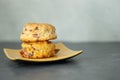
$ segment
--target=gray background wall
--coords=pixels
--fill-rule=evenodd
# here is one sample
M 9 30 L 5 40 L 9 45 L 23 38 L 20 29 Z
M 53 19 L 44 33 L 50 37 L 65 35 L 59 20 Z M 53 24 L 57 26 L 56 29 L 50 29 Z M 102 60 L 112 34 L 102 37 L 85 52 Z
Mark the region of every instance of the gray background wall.
M 57 41 L 70 41 L 74 42 L 75 41 L 79 42 L 90 41 L 120 41 L 120 0 L 0 0 L 0 41 L 19 41 L 19 37 L 20 33 L 21 32 L 24 25 L 25 24 L 28 22 L 44 22 L 54 24 L 52 25 L 56 26 L 58 37 Z

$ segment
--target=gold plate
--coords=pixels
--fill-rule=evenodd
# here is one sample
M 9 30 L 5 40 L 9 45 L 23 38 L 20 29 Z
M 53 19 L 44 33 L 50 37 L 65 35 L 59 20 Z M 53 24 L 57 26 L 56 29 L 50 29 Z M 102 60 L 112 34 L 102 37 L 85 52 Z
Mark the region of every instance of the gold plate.
M 71 58 L 76 56 L 82 53 L 83 51 L 84 50 L 75 51 L 68 48 L 62 43 L 57 43 L 56 45 L 56 49 L 60 50 L 56 53 L 56 56 L 48 58 L 36 59 L 23 58 L 20 54 L 19 51 L 20 53 L 20 49 L 15 50 L 17 49 L 12 49 L 4 48 L 5 55 L 11 60 L 20 60 L 27 61 L 40 62 L 46 62 L 57 61 Z

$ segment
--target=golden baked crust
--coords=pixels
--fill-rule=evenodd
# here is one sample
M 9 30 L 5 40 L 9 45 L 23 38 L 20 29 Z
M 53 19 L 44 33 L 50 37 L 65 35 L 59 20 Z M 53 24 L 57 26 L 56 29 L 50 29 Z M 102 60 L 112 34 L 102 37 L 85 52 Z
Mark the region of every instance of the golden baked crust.
M 57 38 L 57 36 L 55 32 L 55 27 L 53 25 L 45 23 L 29 23 L 25 25 L 23 29 L 23 31 L 20 36 L 21 41 L 27 42 L 42 41 L 48 40 L 52 40 Z
M 20 51 L 22 52 L 20 52 L 23 57 L 28 58 L 35 58 L 33 59 L 40 58 L 46 58 L 51 57 L 55 55 L 55 44 L 49 41 L 44 41 L 40 42 L 23 42 L 21 46 L 22 46 L 23 49 Z

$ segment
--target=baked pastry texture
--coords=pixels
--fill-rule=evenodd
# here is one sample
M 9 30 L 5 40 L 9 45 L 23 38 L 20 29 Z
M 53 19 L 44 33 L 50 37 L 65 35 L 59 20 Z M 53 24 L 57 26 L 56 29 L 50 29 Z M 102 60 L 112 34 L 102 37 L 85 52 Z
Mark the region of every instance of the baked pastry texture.
M 50 57 L 55 56 L 55 51 L 56 53 L 55 48 L 55 44 L 48 40 L 52 40 L 57 38 L 57 36 L 55 32 L 55 27 L 53 25 L 45 23 L 29 23 L 25 25 L 22 32 L 20 36 L 20 40 L 22 41 L 21 47 L 22 45 L 22 50 L 20 52 L 21 56 L 26 58 L 37 59 L 42 58 L 46 58 Z
M 55 27 L 53 25 L 45 23 L 29 23 L 25 25 L 23 29 L 23 31 L 20 36 L 20 40 L 24 42 L 30 42 L 41 41 L 52 40 L 57 38 L 57 36 L 55 32 Z
M 23 42 L 22 44 L 22 48 L 23 48 L 20 53 L 23 57 L 28 58 L 32 58 L 36 59 L 37 58 L 46 58 L 50 57 L 55 56 L 55 44 L 49 41 L 44 41 L 40 42 L 41 41 L 37 42 Z

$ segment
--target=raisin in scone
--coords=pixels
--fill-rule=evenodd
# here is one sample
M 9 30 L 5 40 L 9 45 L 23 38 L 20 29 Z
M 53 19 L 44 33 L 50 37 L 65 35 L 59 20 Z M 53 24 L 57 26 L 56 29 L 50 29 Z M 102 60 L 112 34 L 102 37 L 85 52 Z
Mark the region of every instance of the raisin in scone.
M 52 40 L 57 38 L 57 36 L 55 32 L 55 27 L 53 25 L 45 23 L 29 23 L 25 25 L 23 29 L 23 31 L 20 36 L 21 41 L 26 42 L 30 42 L 41 41 Z
M 46 58 L 51 57 L 55 55 L 55 44 L 49 41 L 45 41 L 39 42 L 41 41 L 37 42 L 23 42 L 22 45 L 22 50 L 20 52 L 21 55 L 26 58 L 35 58 L 33 59 L 42 58 Z

